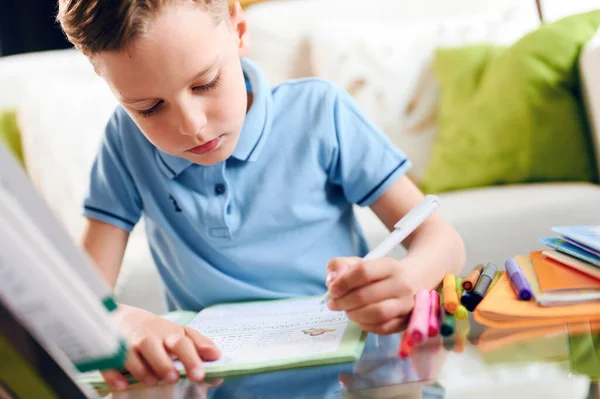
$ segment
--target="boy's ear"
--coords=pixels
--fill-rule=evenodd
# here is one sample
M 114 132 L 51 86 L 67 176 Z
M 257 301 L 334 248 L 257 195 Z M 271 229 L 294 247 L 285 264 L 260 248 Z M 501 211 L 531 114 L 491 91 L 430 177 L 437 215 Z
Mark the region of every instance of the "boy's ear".
M 250 49 L 250 45 L 247 24 L 243 10 L 241 6 L 238 1 L 235 1 L 232 6 L 231 17 L 231 23 L 235 33 L 237 37 L 238 45 L 238 52 L 241 59 L 248 56 Z

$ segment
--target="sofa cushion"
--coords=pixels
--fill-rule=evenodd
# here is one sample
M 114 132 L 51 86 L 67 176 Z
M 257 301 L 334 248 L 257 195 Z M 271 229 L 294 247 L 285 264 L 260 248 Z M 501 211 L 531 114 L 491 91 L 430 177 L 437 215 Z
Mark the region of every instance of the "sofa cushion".
M 274 85 L 287 79 L 312 75 L 309 36 L 319 24 L 330 23 L 334 29 L 337 18 L 360 18 L 375 19 L 386 25 L 403 25 L 434 18 L 464 15 L 474 20 L 479 19 L 482 13 L 493 13 L 500 14 L 509 9 L 518 9 L 537 19 L 537 9 L 534 1 L 508 0 L 483 1 L 479 0 L 432 0 L 408 2 L 393 0 L 377 0 L 348 2 L 348 0 L 286 0 L 265 2 L 249 7 L 246 12 L 249 34 L 252 45 L 250 57 L 262 67 L 268 80 Z M 395 39 L 399 41 L 410 40 L 410 36 Z M 360 30 L 360 25 L 355 27 Z
M 600 11 L 570 17 L 542 27 L 524 37 L 508 49 L 483 45 L 436 51 L 435 70 L 442 92 L 439 115 L 440 131 L 421 184 L 426 192 L 438 192 L 497 184 L 551 181 L 596 181 L 597 173 L 580 85 L 578 62 L 583 47 L 593 36 L 600 24 Z
M 85 79 L 92 79 L 96 76 L 92 66 L 82 54 L 72 49 L 66 49 L 6 56 L 0 58 L 0 109 L 14 109 L 21 104 L 25 91 L 30 81 L 53 81 L 65 78 L 70 79 L 78 78 Z

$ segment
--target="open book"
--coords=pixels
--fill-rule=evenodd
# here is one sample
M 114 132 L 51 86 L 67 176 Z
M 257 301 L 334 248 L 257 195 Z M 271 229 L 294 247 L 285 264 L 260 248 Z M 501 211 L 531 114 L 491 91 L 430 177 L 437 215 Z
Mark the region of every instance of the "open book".
M 108 286 L 103 281 L 91 261 L 76 245 L 37 192 L 16 159 L 0 144 L 0 231 L 0 301 L 12 313 L 34 338 L 44 346 L 62 352 L 80 371 L 123 367 L 126 355 L 125 344 L 110 313 L 116 306 Z
M 174 312 L 163 316 L 173 321 L 190 326 L 212 340 L 222 353 L 220 360 L 203 363 L 208 378 L 306 366 L 350 362 L 359 358 L 364 346 L 366 334 L 353 322 L 349 320 L 344 312 L 335 312 L 328 309 L 319 296 L 287 299 L 216 305 L 205 309 L 198 313 L 188 312 Z M 99 388 L 104 385 L 100 373 L 89 373 L 82 376 L 83 380 L 92 384 Z M 184 374 L 183 366 L 176 361 L 176 367 Z

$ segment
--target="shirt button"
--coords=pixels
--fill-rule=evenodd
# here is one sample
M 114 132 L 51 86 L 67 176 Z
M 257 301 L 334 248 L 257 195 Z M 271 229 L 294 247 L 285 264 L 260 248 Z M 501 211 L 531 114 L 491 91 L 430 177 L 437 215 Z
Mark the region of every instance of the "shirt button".
M 214 188 L 215 192 L 216 195 L 220 195 L 224 194 L 226 190 L 225 191 L 225 187 L 223 184 L 219 183 L 220 184 L 216 184 Z

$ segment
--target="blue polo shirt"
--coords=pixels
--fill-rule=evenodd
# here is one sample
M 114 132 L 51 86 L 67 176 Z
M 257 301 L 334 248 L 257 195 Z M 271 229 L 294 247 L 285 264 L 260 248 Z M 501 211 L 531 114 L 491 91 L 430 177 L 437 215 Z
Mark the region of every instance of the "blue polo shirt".
M 89 192 L 84 202 L 84 215 L 130 231 L 143 215 L 151 252 L 165 286 L 170 308 L 197 311 L 215 303 L 323 294 L 325 290 L 326 264 L 331 258 L 341 256 L 365 256 L 368 247 L 353 212 L 353 204 L 368 206 L 408 169 L 410 164 L 405 155 L 364 117 L 349 95 L 328 82 L 317 79 L 304 79 L 286 82 L 271 89 L 258 66 L 244 58 L 241 64 L 253 93 L 253 103 L 247 114 L 237 146 L 229 159 L 213 166 L 201 166 L 184 159 L 166 154 L 151 144 L 124 110 L 119 106 L 108 123 L 102 144 L 92 169 Z

